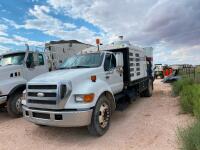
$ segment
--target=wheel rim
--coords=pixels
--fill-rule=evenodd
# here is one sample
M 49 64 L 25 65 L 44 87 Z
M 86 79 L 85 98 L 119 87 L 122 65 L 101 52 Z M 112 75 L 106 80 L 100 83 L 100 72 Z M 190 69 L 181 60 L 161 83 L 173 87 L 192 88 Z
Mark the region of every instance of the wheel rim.
M 19 113 L 23 112 L 22 111 L 21 103 L 22 99 L 22 96 L 21 96 L 17 99 L 16 104 L 16 108 Z
M 108 104 L 104 103 L 100 106 L 99 115 L 99 124 L 101 128 L 105 128 L 108 124 L 110 116 L 109 108 Z

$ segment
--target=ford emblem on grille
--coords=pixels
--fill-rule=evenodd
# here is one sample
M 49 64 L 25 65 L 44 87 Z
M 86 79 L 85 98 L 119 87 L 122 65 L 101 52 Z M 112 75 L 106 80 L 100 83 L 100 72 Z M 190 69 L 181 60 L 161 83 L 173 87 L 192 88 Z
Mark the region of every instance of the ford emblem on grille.
M 44 97 L 44 93 L 37 93 L 37 96 L 40 97 Z

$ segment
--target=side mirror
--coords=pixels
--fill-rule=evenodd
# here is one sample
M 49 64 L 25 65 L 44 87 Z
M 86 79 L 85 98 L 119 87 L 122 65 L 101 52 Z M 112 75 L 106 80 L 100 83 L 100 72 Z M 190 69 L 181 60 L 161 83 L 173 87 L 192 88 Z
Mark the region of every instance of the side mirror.
M 119 67 L 123 67 L 124 63 L 123 65 L 123 54 L 121 53 L 116 53 L 115 57 L 116 55 L 116 66 Z
M 33 68 L 39 64 L 39 60 L 38 53 L 36 52 L 34 53 L 29 53 L 27 57 L 26 64 L 27 68 Z
M 124 66 L 123 59 L 123 54 L 121 53 L 116 53 L 115 57 L 116 55 L 116 68 L 119 73 L 123 73 L 123 64 Z
M 26 64 L 27 68 L 34 68 L 36 65 L 34 61 L 27 61 Z

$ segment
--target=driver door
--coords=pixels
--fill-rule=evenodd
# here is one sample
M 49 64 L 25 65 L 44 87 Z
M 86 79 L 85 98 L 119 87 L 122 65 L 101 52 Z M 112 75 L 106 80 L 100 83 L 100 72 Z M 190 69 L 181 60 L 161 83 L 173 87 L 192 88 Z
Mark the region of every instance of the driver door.
M 118 93 L 118 92 L 122 91 L 123 87 L 123 74 L 117 71 L 116 66 L 116 58 L 114 54 L 107 53 L 105 57 L 104 66 L 105 76 L 105 80 L 111 88 L 114 94 Z

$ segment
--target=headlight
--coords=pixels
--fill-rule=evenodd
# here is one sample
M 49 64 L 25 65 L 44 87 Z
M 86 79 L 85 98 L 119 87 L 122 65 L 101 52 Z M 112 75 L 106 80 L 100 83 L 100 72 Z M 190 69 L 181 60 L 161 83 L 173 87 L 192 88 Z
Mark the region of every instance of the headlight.
M 92 93 L 91 94 L 87 94 L 75 95 L 75 101 L 78 102 L 88 102 L 86 103 L 91 102 L 92 102 L 94 98 L 95 95 Z
M 27 92 L 28 91 L 24 90 L 22 96 L 22 100 L 26 100 L 27 96 Z
M 22 99 L 21 103 L 22 105 L 26 105 L 27 93 L 27 91 L 25 89 L 22 94 Z
M 69 94 L 70 94 L 72 90 L 72 86 L 71 82 L 67 82 L 66 84 L 61 84 L 60 87 L 60 98 L 63 99 L 65 97 L 69 96 Z
M 60 96 L 62 100 L 65 96 L 67 91 L 67 86 L 65 84 L 61 84 L 60 87 Z

